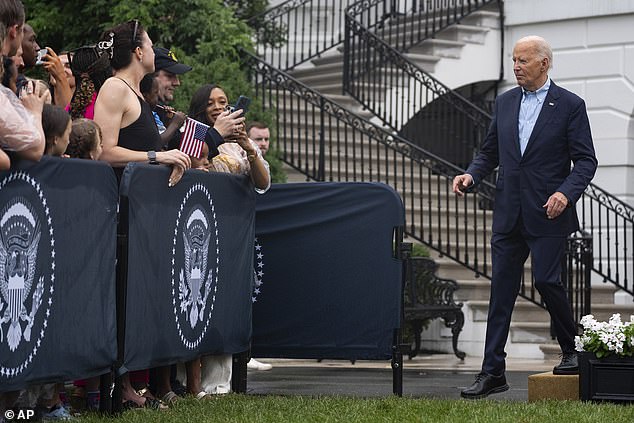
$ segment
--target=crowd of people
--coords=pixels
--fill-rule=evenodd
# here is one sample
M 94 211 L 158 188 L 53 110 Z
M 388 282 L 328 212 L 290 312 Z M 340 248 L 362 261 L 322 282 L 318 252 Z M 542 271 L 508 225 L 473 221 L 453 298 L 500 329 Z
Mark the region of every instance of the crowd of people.
M 174 110 L 169 104 L 174 98 L 174 91 L 180 84 L 180 77 L 193 68 L 179 62 L 169 49 L 155 46 L 141 22 L 134 20 L 113 27 L 105 31 L 94 44 L 58 54 L 50 47 L 42 48 L 38 45 L 36 31 L 25 22 L 25 10 L 20 0 L 0 0 L 0 43 L 3 59 L 0 69 L 0 170 L 10 169 L 12 163 L 23 159 L 37 161 L 44 155 L 106 161 L 111 165 L 119 178 L 128 162 L 137 162 L 169 166 L 172 170 L 167 185 L 172 186 L 178 183 L 185 171 L 192 168 L 207 172 L 224 172 L 249 176 L 257 193 L 265 193 L 271 185 L 269 166 L 264 158 L 269 146 L 269 129 L 261 122 L 246 123 L 242 110 L 231 110 L 229 100 L 221 86 L 214 84 L 202 85 L 192 97 L 188 114 Z M 184 386 L 175 378 L 176 372 L 173 366 L 129 373 L 122 381 L 124 407 L 164 409 L 188 393 L 200 399 L 230 391 L 231 357 L 225 356 L 199 358 L 186 364 L 186 381 Z M 74 382 L 74 393 L 65 393 L 63 384 L 37 385 L 20 392 L 0 392 L 0 407 L 39 407 L 47 419 L 68 419 L 71 396 L 75 395 L 84 409 L 99 408 L 99 377 Z M 200 155 L 190 156 L 179 149 L 183 125 L 189 117 L 209 126 Z M 35 66 L 41 66 L 49 76 L 48 81 L 29 79 L 24 72 Z M 263 370 L 269 369 L 270 365 L 252 360 L 248 368 Z

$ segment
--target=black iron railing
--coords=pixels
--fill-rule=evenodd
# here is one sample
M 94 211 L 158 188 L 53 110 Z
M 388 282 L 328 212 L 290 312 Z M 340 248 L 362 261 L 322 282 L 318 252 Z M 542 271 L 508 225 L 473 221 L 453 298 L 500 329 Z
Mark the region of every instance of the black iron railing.
M 344 89 L 370 110 L 388 126 L 400 132 L 404 138 L 426 147 L 425 149 L 461 167 L 466 166 L 477 152 L 491 120 L 491 115 L 442 84 L 421 68 L 408 60 L 399 50 L 406 50 L 412 46 L 394 42 L 395 35 L 384 36 L 373 28 L 374 22 L 383 11 L 385 4 L 379 0 L 365 0 L 350 6 L 346 11 L 346 23 Z M 634 271 L 634 209 L 591 183 L 580 202 L 583 230 L 592 233 L 595 241 L 596 263 L 592 267 L 594 272 L 628 292 L 634 294 L 631 278 Z M 415 32 L 430 36 L 465 17 L 463 10 L 469 12 L 495 2 L 501 13 L 501 2 L 493 1 L 474 2 L 463 8 L 459 1 L 440 2 L 426 2 L 451 9 L 447 19 L 431 19 L 435 23 L 430 30 Z M 416 113 L 417 119 L 416 132 L 403 130 L 402 125 L 410 120 Z M 410 22 L 409 16 L 398 18 L 403 22 Z M 407 34 L 407 27 L 398 30 Z M 532 289 L 529 296 L 535 298 L 535 293 Z
M 283 54 L 284 50 L 260 52 L 264 60 L 249 55 L 247 59 L 253 67 L 258 96 L 266 109 L 276 110 L 277 143 L 285 161 L 314 180 L 359 181 L 378 181 L 390 184 L 398 191 L 406 206 L 407 234 L 474 271 L 476 275 L 490 276 L 489 249 L 490 205 L 493 201 L 491 184 L 485 183 L 477 194 L 458 201 L 450 192 L 450 178 L 464 170 L 454 164 L 400 136 L 350 112 L 347 108 L 329 100 L 280 70 L 291 69 L 339 43 L 342 37 L 336 28 L 330 36 L 331 46 L 316 43 L 310 54 Z M 591 270 L 630 293 L 634 293 L 631 280 L 634 266 L 634 209 L 591 183 L 580 202 L 579 209 L 584 230 L 593 234 L 595 258 Z M 487 127 L 491 116 L 480 109 L 467 107 L 465 102 L 436 80 L 421 76 L 430 90 L 429 96 L 463 110 L 467 117 L 459 121 L 469 121 L 477 128 Z M 272 13 L 276 16 L 289 16 L 300 12 L 291 10 L 290 3 L 299 4 L 306 11 L 311 0 L 286 2 Z M 479 130 L 463 131 L 464 144 L 470 147 L 468 157 L 483 135 Z M 380 45 L 379 49 L 402 61 L 390 46 L 378 42 L 376 37 L 367 36 L 367 46 Z M 522 296 L 535 302 L 541 303 L 531 283 L 523 283 L 521 290 Z M 370 25 L 377 29 L 400 17 L 398 12 L 391 15 L 383 13 L 385 19 L 377 19 Z M 372 61 L 353 62 L 354 67 L 363 62 L 366 69 L 376 69 Z M 291 43 L 305 46 L 312 44 L 305 40 Z M 278 61 L 279 57 L 288 57 L 283 63 Z M 439 137 L 440 144 L 448 141 L 443 137 Z M 459 100 L 446 102 L 445 97 Z M 314 4 L 328 4 L 314 0 Z M 354 50 L 352 42 L 347 48 Z M 455 5 L 459 0 L 448 2 Z
M 482 190 L 463 198 L 456 197 L 451 191 L 451 178 L 463 170 L 389 131 L 351 112 L 346 108 L 326 98 L 286 73 L 254 56 L 248 55 L 256 89 L 256 96 L 262 103 L 264 109 L 275 110 L 276 120 L 277 145 L 285 162 L 314 180 L 321 181 L 375 181 L 389 184 L 398 191 L 406 207 L 407 234 L 471 269 L 477 274 L 489 275 L 490 210 L 482 210 L 481 203 L 492 203 L 492 197 Z M 492 190 L 493 186 L 485 181 L 484 186 Z
M 421 2 L 425 7 L 420 12 L 402 16 L 398 15 L 398 2 L 388 3 L 397 10 L 385 10 L 386 2 L 382 0 L 365 0 L 352 4 L 346 11 L 344 53 L 344 90 L 377 116 L 387 126 L 399 132 L 413 117 L 426 129 L 415 134 L 402 134 L 412 136 L 409 140 L 458 165 L 464 166 L 470 162 L 487 131 L 489 118 L 486 112 L 440 82 L 418 65 L 409 60 L 402 52 L 457 22 L 471 12 L 496 1 L 431 1 Z M 375 28 L 384 15 L 397 17 Z
M 562 281 L 567 292 L 569 301 L 572 309 L 575 322 L 579 323 L 584 315 L 591 313 L 591 275 L 593 259 L 593 244 L 592 235 L 587 233 L 577 233 L 568 237 L 564 259 L 562 266 Z
M 481 203 L 494 201 L 489 195 L 481 191 L 460 199 L 451 192 L 450 181 L 455 174 L 462 172 L 460 168 L 426 151 L 404 139 L 352 113 L 342 106 L 324 97 L 282 71 L 274 68 L 254 56 L 248 55 L 253 72 L 256 94 L 265 109 L 276 111 L 275 131 L 277 135 L 277 144 L 286 163 L 316 181 L 373 181 L 387 183 L 396 189 L 404 203 L 406 212 L 406 233 L 444 255 L 459 262 L 479 275 L 490 278 L 490 254 L 489 249 L 491 212 L 482 209 Z M 590 312 L 590 273 L 593 263 L 592 237 L 587 235 L 569 237 L 565 259 L 563 279 L 566 285 L 576 321 Z M 544 307 L 527 268 L 520 290 L 520 296 L 540 306 Z
M 344 35 L 344 10 L 356 0 L 289 0 L 253 18 L 251 22 L 261 25 L 276 28 L 281 39 L 286 42 L 276 45 L 261 43 L 257 44 L 256 54 L 268 63 L 281 70 L 290 70 L 301 64 L 342 43 Z
M 593 240 L 594 261 L 591 269 L 602 278 L 604 282 L 611 282 L 628 293 L 634 295 L 634 284 L 632 279 L 634 275 L 634 208 L 594 184 L 590 184 L 584 193 L 579 203 L 578 209 L 580 217 L 580 224 L 584 232 L 592 234 Z

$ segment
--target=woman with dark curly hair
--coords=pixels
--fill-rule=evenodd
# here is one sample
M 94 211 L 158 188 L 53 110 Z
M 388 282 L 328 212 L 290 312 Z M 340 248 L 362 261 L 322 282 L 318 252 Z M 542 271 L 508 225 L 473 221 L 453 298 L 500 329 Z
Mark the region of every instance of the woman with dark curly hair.
M 94 119 L 94 107 L 98 92 L 103 84 L 112 74 L 112 70 L 109 63 L 108 53 L 106 54 L 96 46 L 85 46 L 68 53 L 71 70 L 76 82 L 75 91 L 71 100 L 70 104 L 67 108 L 73 119 L 82 118 Z

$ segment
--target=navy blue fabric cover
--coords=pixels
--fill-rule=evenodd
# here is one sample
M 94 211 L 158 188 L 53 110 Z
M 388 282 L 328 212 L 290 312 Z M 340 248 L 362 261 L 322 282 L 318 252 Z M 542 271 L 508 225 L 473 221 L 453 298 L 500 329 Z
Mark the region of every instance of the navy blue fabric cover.
M 127 197 L 129 215 L 127 296 L 124 365 L 128 370 L 138 370 L 190 359 L 205 353 L 234 353 L 248 350 L 251 333 L 251 300 L 255 202 L 255 193 L 248 177 L 191 170 L 186 172 L 181 181 L 173 187 L 168 187 L 169 167 L 129 164 L 124 173 L 121 183 L 121 195 Z
M 268 193 L 257 197 L 255 261 L 256 283 L 253 294 L 253 329 L 252 352 L 255 357 L 366 359 L 390 359 L 394 330 L 400 326 L 402 264 L 393 254 L 394 228 L 404 225 L 404 207 L 398 194 L 387 185 L 375 183 L 306 183 L 274 185 Z
M 0 391 L 20 389 L 31 383 L 72 380 L 107 373 L 116 359 L 115 270 L 116 217 L 118 197 L 117 182 L 112 168 L 105 163 L 74 159 L 43 157 L 39 163 L 23 162 L 10 171 L 0 173 L 0 350 Z

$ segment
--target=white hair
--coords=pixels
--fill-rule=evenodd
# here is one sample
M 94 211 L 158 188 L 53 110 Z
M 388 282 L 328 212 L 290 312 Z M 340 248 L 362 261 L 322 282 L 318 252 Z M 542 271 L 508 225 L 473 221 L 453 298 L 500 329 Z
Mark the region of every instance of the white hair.
M 549 65 L 549 69 L 552 68 L 553 56 L 551 47 L 545 39 L 539 36 L 535 35 L 530 35 L 519 39 L 516 43 L 516 45 L 523 43 L 529 43 L 533 45 L 537 54 L 541 58 L 547 58 Z

